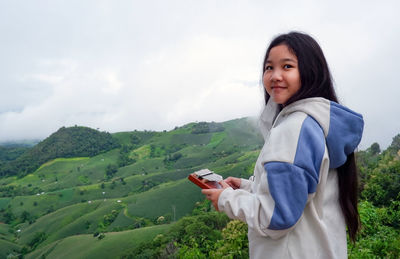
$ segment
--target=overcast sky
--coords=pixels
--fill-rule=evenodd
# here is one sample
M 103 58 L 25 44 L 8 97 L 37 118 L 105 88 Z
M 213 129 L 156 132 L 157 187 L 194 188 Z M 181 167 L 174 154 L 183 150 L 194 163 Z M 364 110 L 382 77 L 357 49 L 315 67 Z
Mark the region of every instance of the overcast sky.
M 316 0 L 290 1 L 179 0 L 175 1 L 92 1 L 78 0 L 60 1 L 0 0 L 0 140 L 43 139 L 62 126 L 82 125 L 110 132 L 141 130 L 167 130 L 195 121 L 224 121 L 247 116 L 258 116 L 262 106 L 262 91 L 260 83 L 262 59 L 268 43 L 275 35 L 293 30 L 299 30 L 310 34 L 317 39 L 325 53 L 333 75 L 340 100 L 344 105 L 364 115 L 365 131 L 360 148 L 364 149 L 377 141 L 385 149 L 400 131 L 400 95 L 398 63 L 400 59 L 400 1 L 320 1 Z

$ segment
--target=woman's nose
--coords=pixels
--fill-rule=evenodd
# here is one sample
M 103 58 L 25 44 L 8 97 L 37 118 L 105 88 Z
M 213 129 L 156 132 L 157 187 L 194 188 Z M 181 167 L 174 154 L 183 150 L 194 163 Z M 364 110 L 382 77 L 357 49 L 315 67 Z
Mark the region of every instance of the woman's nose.
M 280 70 L 278 69 L 274 69 L 272 72 L 271 77 L 271 81 L 281 81 L 282 79 L 282 74 Z

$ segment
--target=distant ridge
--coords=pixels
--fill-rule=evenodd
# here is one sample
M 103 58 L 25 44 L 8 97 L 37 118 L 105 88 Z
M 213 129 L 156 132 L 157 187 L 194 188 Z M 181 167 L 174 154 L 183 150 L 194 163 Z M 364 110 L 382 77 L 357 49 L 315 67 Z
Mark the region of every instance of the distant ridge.
M 13 175 L 23 176 L 35 171 L 42 164 L 53 159 L 63 157 L 67 158 L 72 157 L 89 157 L 94 156 L 100 153 L 105 152 L 117 147 L 119 145 L 116 140 L 112 137 L 110 133 L 98 131 L 87 127 L 79 126 L 72 127 L 63 127 L 27 151 L 15 160 L 5 164 L 0 169 L 0 176 Z
M 19 147 L 32 147 L 39 143 L 42 140 L 38 139 L 28 139 L 24 140 L 6 141 L 0 142 L 0 147 L 12 148 Z

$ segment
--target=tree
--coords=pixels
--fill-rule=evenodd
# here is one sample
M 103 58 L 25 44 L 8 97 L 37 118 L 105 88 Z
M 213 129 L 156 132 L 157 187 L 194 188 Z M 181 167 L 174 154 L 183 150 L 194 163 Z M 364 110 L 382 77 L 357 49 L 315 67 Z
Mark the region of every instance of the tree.
M 397 153 L 400 149 L 400 134 L 399 134 L 394 137 L 393 136 L 392 142 L 388 149 L 389 152 L 393 155 L 397 154 Z
M 108 151 L 119 146 L 117 140 L 112 137 L 110 133 L 102 132 L 86 127 L 73 127 L 67 128 L 63 127 L 50 136 L 22 154 L 17 158 L 0 167 L 0 175 L 15 175 L 22 177 L 36 170 L 42 164 L 55 158 L 66 157 L 91 157 L 100 153 Z
M 380 153 L 381 151 L 379 144 L 375 142 L 375 143 L 372 144 L 370 148 L 371 155 L 376 155 Z
M 5 213 L 3 214 L 4 220 L 6 224 L 10 224 L 13 220 L 15 220 L 16 217 L 15 216 L 12 212 L 11 210 L 7 209 Z
M 108 179 L 112 178 L 118 170 L 116 165 L 112 164 L 109 164 L 106 169 L 106 175 Z
M 24 222 L 30 219 L 31 216 L 29 212 L 25 210 L 24 210 L 21 215 L 21 221 Z
M 238 220 L 233 220 L 228 223 L 226 227 L 222 231 L 222 235 L 223 239 L 216 242 L 215 247 L 211 252 L 212 258 L 224 258 L 228 257 L 239 258 L 249 258 L 247 231 L 247 226 L 245 223 Z
M 136 145 L 140 143 L 141 139 L 141 138 L 135 135 L 131 135 L 131 143 L 134 145 Z
M 47 238 L 47 236 L 45 232 L 36 232 L 33 238 L 28 244 L 31 248 L 33 250 L 41 243 Z

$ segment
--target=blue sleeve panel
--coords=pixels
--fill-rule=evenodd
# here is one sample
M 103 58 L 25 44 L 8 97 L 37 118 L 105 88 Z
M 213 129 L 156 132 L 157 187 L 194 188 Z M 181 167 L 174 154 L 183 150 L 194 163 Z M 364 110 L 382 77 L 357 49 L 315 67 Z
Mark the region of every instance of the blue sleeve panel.
M 330 168 L 337 168 L 345 163 L 349 154 L 353 152 L 360 142 L 363 130 L 364 123 L 363 120 L 362 115 L 355 112 L 341 105 L 331 101 L 330 110 L 330 124 L 328 133 L 326 141 L 330 159 Z
M 274 230 L 280 230 L 289 228 L 297 222 L 303 213 L 309 194 L 314 193 L 316 190 L 319 178 L 319 173 L 321 164 L 325 149 L 325 137 L 322 129 L 316 121 L 312 117 L 308 116 L 304 121 L 299 136 L 295 158 L 293 164 L 282 162 L 269 162 L 264 165 L 267 175 L 270 193 L 275 202 L 274 211 L 268 228 Z

